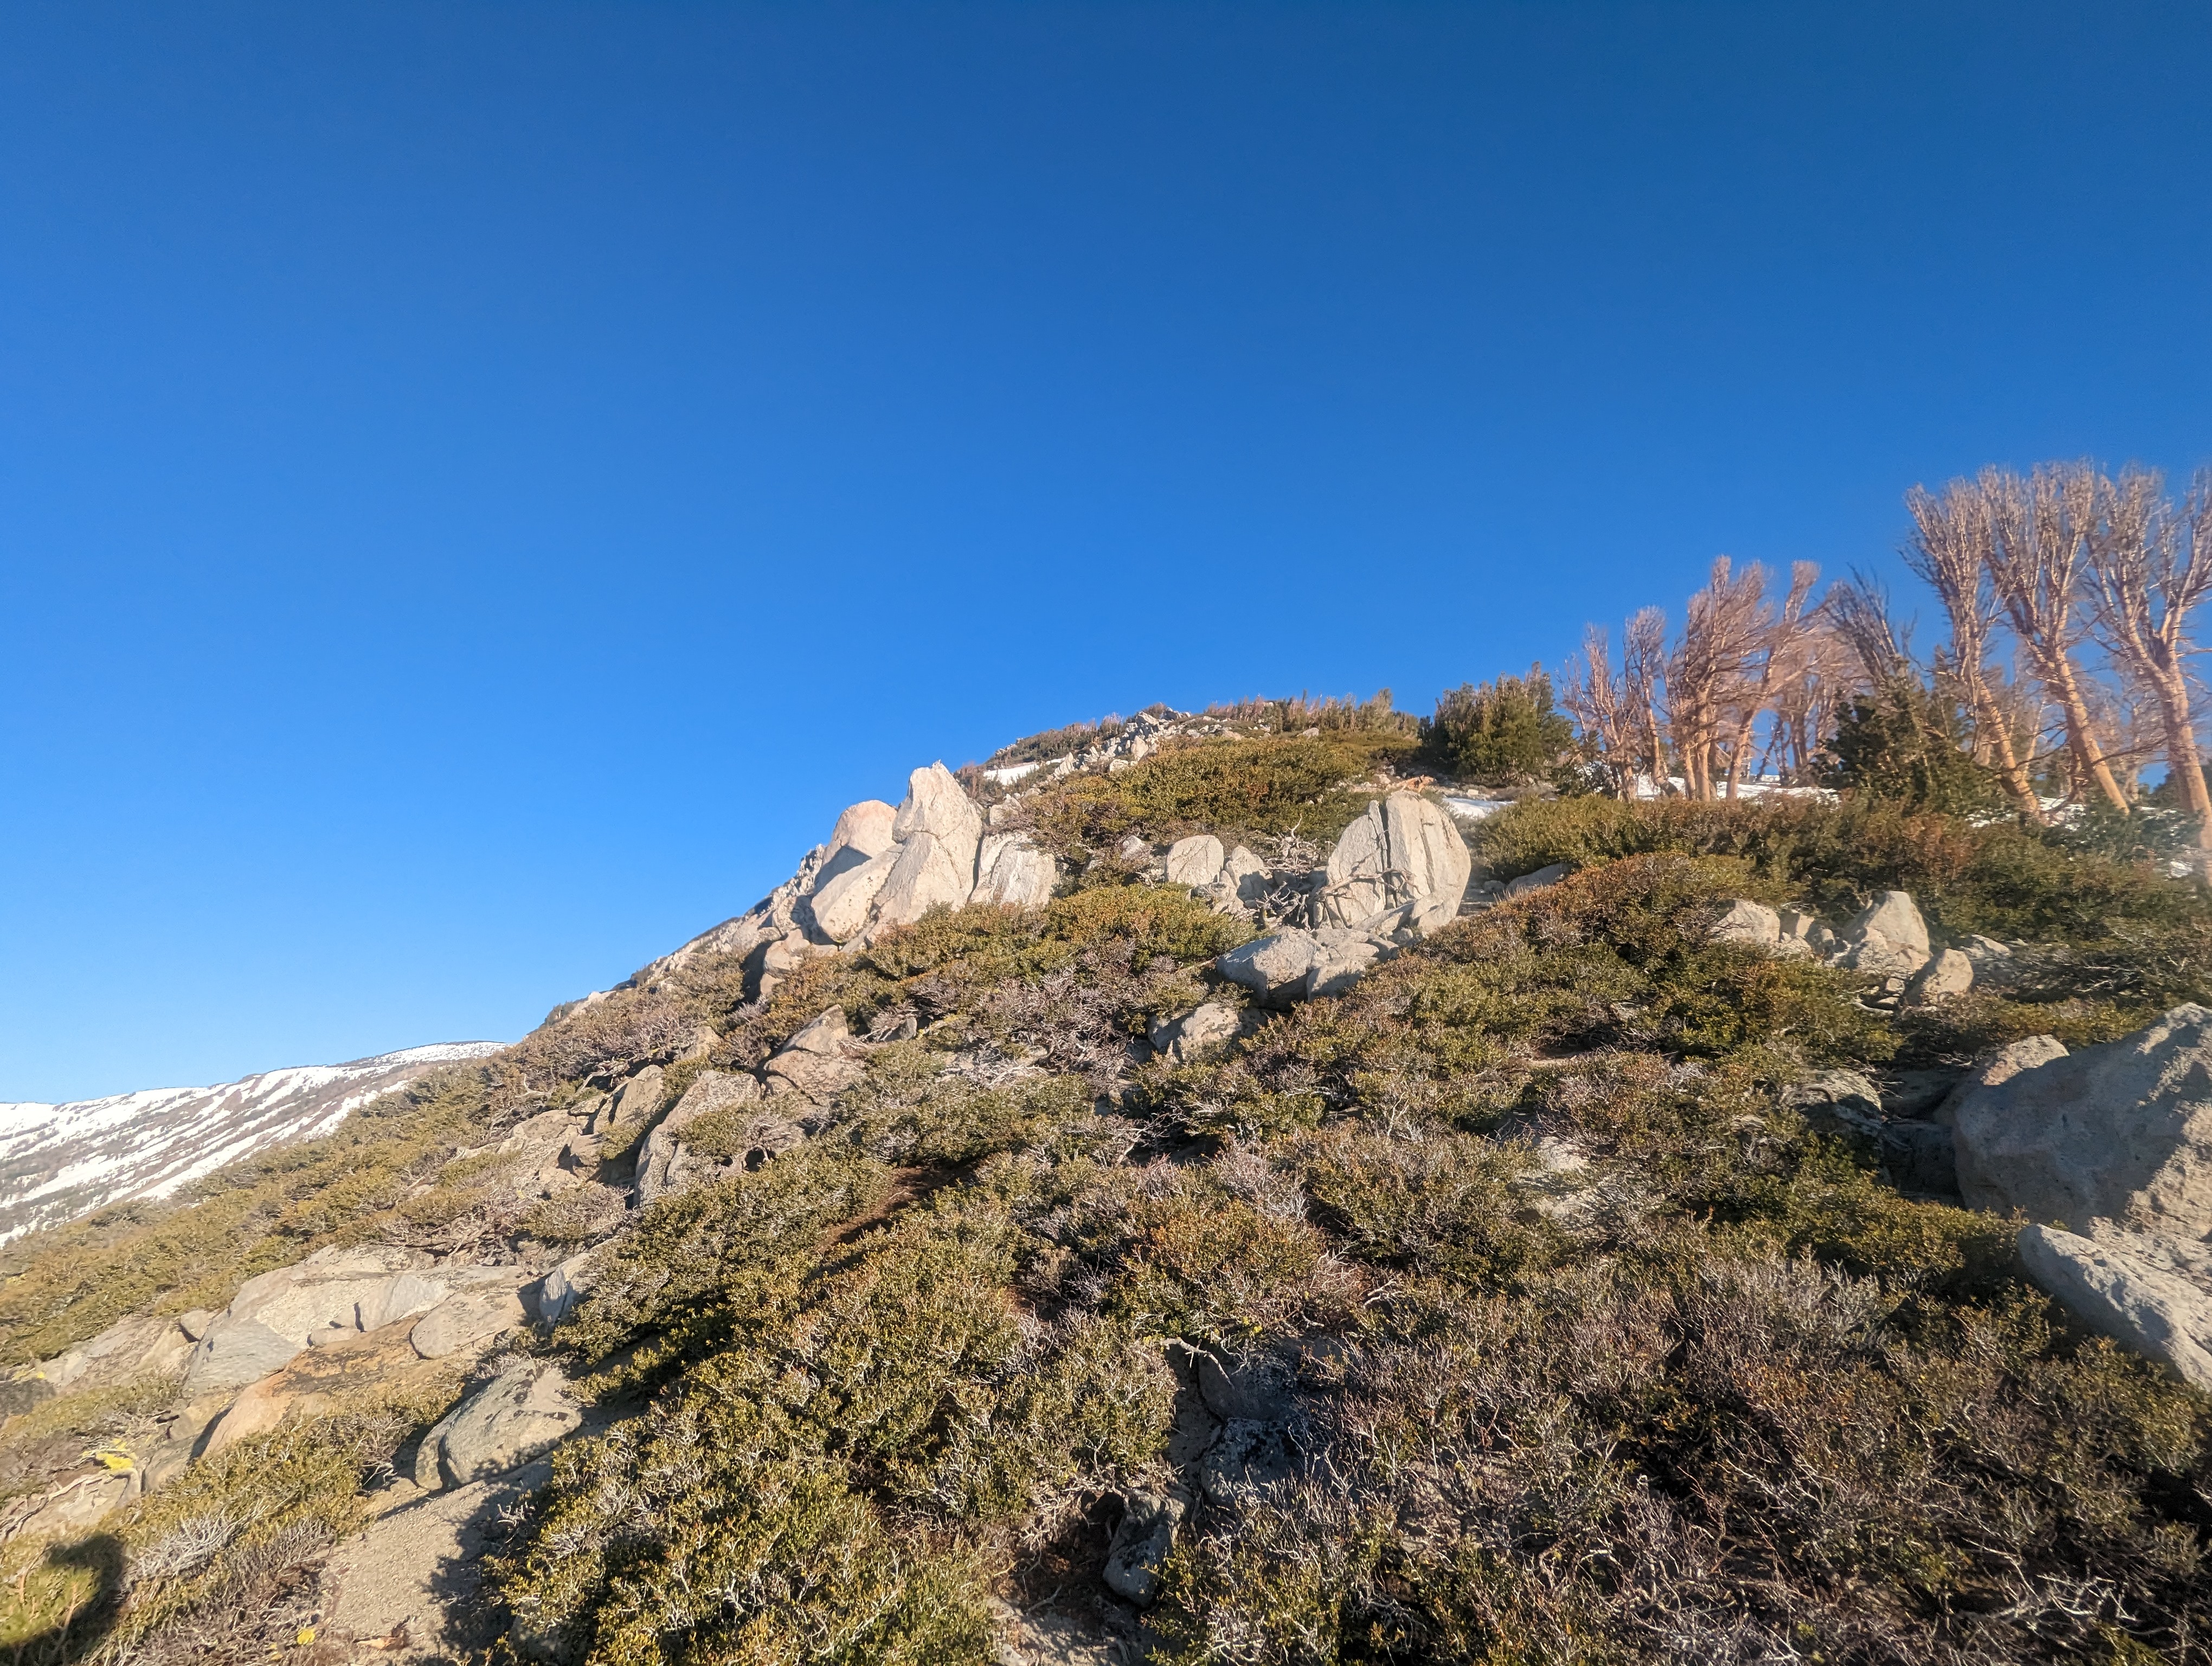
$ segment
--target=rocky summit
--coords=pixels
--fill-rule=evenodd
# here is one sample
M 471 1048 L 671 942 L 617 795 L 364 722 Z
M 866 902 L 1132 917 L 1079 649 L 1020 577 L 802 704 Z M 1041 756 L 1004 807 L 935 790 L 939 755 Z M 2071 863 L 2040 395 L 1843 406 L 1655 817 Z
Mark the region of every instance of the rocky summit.
M 190 1188 L 42 1222 L 7 1245 L 0 1293 L 0 1584 L 19 1660 L 645 1663 L 1972 1662 L 2203 1660 L 2212 1607 L 2212 907 L 2198 879 L 2053 826 L 1808 789 L 1731 803 L 1470 774 L 1386 704 L 1256 702 L 1052 733 L 822 817 L 826 836 L 765 898 L 496 1052 L 446 1060 L 269 1149 L 229 1152 L 208 1123 Z

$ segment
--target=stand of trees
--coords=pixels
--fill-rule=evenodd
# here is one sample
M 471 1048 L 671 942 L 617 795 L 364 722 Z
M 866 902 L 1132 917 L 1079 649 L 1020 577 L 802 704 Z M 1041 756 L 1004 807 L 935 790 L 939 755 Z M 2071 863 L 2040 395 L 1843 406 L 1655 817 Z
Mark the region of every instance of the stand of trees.
M 1905 496 L 1913 526 L 1905 559 L 1940 605 L 1946 638 L 1921 660 L 1879 585 L 1856 575 L 1816 597 L 1818 569 L 1800 562 L 1783 581 L 1759 564 L 1717 559 L 1670 644 L 1665 616 L 1648 607 L 1627 619 L 1617 661 L 1607 630 L 1592 625 L 1560 690 L 1586 761 L 1612 792 L 1679 791 L 1698 800 L 1731 799 L 1759 775 L 1798 784 L 1853 782 L 1961 808 L 1975 799 L 2040 824 L 2057 806 L 2086 804 L 2124 818 L 2136 807 L 2142 769 L 2162 757 L 2179 807 L 2212 828 L 2212 807 L 2194 728 L 2191 616 L 2212 587 L 2212 469 L 2175 497 L 2157 472 L 2131 468 L 2112 477 L 2087 463 L 2042 465 L 2026 473 L 1999 468 Z

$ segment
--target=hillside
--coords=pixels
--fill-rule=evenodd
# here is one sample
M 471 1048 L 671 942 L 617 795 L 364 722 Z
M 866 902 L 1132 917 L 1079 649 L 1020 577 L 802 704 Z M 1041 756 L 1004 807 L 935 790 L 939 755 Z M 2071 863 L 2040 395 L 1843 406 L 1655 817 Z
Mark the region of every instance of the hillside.
M 422 1046 L 336 1065 L 283 1068 L 211 1086 L 147 1090 L 65 1104 L 0 1103 L 0 1243 L 35 1228 L 60 1225 L 120 1199 L 167 1197 L 189 1182 L 273 1146 L 325 1134 L 369 1098 L 411 1085 L 434 1067 L 496 1053 L 502 1043 L 476 1042 Z
M 2212 907 L 2201 884 L 2059 830 L 1845 793 L 1650 803 L 1455 779 L 1415 726 L 1377 703 L 1265 702 L 1051 733 L 972 770 L 915 769 L 898 801 L 853 805 L 771 896 L 491 1056 L 454 1062 L 309 1138 L 0 1250 L 0 1341 L 15 1367 L 0 1437 L 0 1645 L 40 1661 L 1045 1662 L 2195 1662 L 2212 1650 Z

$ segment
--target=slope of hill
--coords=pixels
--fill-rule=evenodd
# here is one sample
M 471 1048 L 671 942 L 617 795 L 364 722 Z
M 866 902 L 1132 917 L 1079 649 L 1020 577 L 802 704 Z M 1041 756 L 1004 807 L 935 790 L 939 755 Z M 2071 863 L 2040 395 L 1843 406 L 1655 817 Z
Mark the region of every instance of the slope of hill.
M 33 1229 L 59 1225 L 124 1198 L 164 1198 L 188 1182 L 270 1147 L 325 1133 L 366 1101 L 416 1081 L 433 1067 L 496 1052 L 505 1043 L 471 1042 L 416 1047 L 337 1065 L 280 1068 L 215 1086 L 146 1090 L 66 1104 L 0 1103 L 0 1243 Z
M 1474 820 L 1454 817 L 1397 722 L 1292 725 L 1154 711 L 1008 778 L 917 769 L 899 803 L 856 804 L 772 895 L 493 1056 L 450 1064 L 307 1140 L 220 1170 L 185 1204 L 106 1211 L 0 1250 L 0 1646 L 28 1663 L 477 1660 L 625 1666 L 1464 1662 L 2203 1662 L 2212 1611 L 2212 904 L 2201 887 L 2033 829 L 1852 800 L 1665 804 L 1531 798 Z

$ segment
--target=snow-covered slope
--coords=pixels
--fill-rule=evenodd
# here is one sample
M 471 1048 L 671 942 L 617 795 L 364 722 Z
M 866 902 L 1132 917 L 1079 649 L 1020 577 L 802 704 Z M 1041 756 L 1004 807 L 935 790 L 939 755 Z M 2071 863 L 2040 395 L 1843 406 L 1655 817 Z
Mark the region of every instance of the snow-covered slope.
M 33 1229 L 63 1223 L 121 1198 L 164 1196 L 202 1174 L 276 1145 L 326 1133 L 355 1108 L 381 1093 L 403 1086 L 438 1065 L 491 1055 L 507 1043 L 471 1041 L 418 1047 L 337 1065 L 282 1068 L 215 1086 L 147 1090 L 70 1104 L 0 1103 L 0 1243 Z

